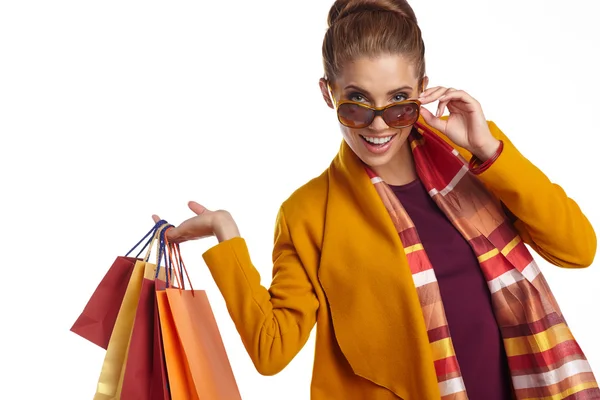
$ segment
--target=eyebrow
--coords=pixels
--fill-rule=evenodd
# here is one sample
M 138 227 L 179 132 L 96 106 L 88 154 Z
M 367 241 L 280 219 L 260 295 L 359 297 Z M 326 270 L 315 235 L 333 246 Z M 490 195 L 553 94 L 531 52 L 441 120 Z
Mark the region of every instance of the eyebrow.
M 403 91 L 407 91 L 406 90 L 412 91 L 414 89 L 410 86 L 406 85 L 399 88 L 392 90 L 388 91 L 387 96 Z M 366 90 L 355 85 L 350 84 L 352 85 L 345 86 L 344 91 L 351 89 L 361 92 L 365 93 L 366 95 L 370 96 L 370 93 Z

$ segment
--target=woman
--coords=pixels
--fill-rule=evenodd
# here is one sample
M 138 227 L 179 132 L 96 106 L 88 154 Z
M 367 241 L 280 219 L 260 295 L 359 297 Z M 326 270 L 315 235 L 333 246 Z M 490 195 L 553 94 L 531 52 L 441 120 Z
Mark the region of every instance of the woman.
M 331 7 L 323 48 L 325 76 L 319 83 L 326 105 L 336 110 L 344 141 L 337 156 L 326 171 L 297 190 L 282 205 L 278 213 L 273 256 L 273 280 L 269 289 L 264 288 L 232 216 L 224 210 L 211 211 L 194 202 L 188 205 L 197 215 L 169 232 L 171 240 L 180 242 L 215 235 L 220 243 L 203 254 L 248 352 L 260 374 L 273 375 L 283 369 L 303 346 L 316 322 L 317 328 L 315 361 L 311 389 L 312 399 L 466 399 L 599 398 L 600 392 L 585 357 L 575 342 L 546 283 L 524 243 L 529 245 L 548 261 L 561 267 L 580 268 L 591 265 L 597 247 L 594 230 L 575 202 L 518 152 L 496 125 L 486 121 L 480 104 L 464 91 L 441 87 L 427 88 L 423 40 L 413 11 L 404 0 L 339 0 Z M 436 116 L 420 106 L 439 101 Z M 449 117 L 440 117 L 448 109 Z

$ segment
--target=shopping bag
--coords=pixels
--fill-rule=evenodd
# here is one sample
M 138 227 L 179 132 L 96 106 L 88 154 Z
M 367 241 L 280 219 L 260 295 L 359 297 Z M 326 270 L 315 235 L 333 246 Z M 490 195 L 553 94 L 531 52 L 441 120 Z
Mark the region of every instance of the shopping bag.
M 197 400 L 199 399 L 195 389 L 191 372 L 175 327 L 167 296 L 166 290 L 156 292 L 164 351 L 170 395 L 173 400 Z
M 134 250 L 149 237 L 151 239 L 158 228 L 167 222 L 161 220 L 128 253 L 124 256 L 117 257 L 93 293 L 80 315 L 76 320 L 70 330 L 78 335 L 99 346 L 106 349 L 116 321 L 135 264 L 139 256 L 149 244 L 149 240 L 136 257 L 128 257 Z
M 131 276 L 136 259 L 131 257 L 117 257 L 94 292 L 84 309 L 73 325 L 70 330 L 75 333 L 93 343 L 105 349 L 107 347 L 129 280 Z
M 95 395 L 93 400 L 110 400 L 119 399 L 122 387 L 127 358 L 127 354 L 133 329 L 133 325 L 140 296 L 144 274 L 149 257 L 154 243 L 166 226 L 163 224 L 156 229 L 147 249 L 146 255 L 143 260 L 136 261 L 123 301 L 120 308 L 108 346 L 100 374 Z
M 175 327 L 165 288 L 156 292 L 156 297 L 161 330 L 163 348 L 170 395 L 173 400 L 198 400 L 190 370 Z M 172 273 L 172 268 L 171 257 L 168 257 L 167 266 L 167 270 Z M 167 279 L 165 287 L 173 286 L 173 279 Z M 161 244 L 163 250 L 165 247 L 166 239 Z M 167 255 L 167 250 L 163 254 Z
M 231 366 L 210 305 L 205 290 L 181 290 L 168 287 L 165 291 L 175 327 L 180 341 L 184 356 L 187 361 L 196 391 L 200 399 L 241 399 Z
M 135 400 L 139 399 L 160 400 L 165 400 L 165 392 L 162 386 L 164 381 L 162 377 L 162 368 L 160 354 L 155 354 L 160 350 L 156 346 L 155 340 L 157 335 L 155 311 L 157 285 L 164 288 L 166 275 L 164 267 L 153 264 L 147 263 L 145 269 L 130 342 L 126 358 L 126 362 L 121 393 L 121 400 Z M 160 379 L 157 384 L 153 384 L 157 377 Z
M 179 246 L 168 244 L 177 268 L 173 267 L 174 272 L 179 278 L 180 288 L 168 288 L 157 297 L 164 307 L 159 311 L 167 313 L 166 308 L 170 311 L 168 325 L 172 336 L 178 339 L 177 352 L 178 356 L 186 361 L 181 366 L 187 368 L 185 376 L 191 377 L 194 388 L 198 398 L 203 399 L 225 400 L 241 399 L 235 378 L 215 319 L 205 291 L 193 289 L 179 251 Z M 184 271 L 190 285 L 189 291 L 184 288 Z M 172 378 L 170 369 L 168 370 L 170 383 Z M 171 394 L 175 393 L 171 384 Z

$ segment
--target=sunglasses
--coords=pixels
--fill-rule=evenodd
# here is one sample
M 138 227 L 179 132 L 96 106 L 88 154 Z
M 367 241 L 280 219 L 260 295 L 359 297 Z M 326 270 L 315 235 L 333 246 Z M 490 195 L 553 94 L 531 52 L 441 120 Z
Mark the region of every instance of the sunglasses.
M 402 128 L 413 125 L 419 118 L 421 102 L 417 100 L 406 100 L 399 102 L 393 103 L 383 107 L 372 107 L 363 103 L 351 101 L 341 101 L 337 103 L 330 88 L 329 87 L 330 94 L 336 105 L 337 114 L 339 122 L 343 125 L 350 128 L 360 129 L 370 126 L 377 116 L 381 116 L 387 125 L 392 128 Z
M 349 101 L 342 101 L 337 106 L 337 113 L 339 122 L 348 128 L 364 128 L 371 125 L 374 120 L 377 116 L 381 116 L 387 125 L 392 128 L 403 128 L 412 125 L 418 120 L 419 116 L 421 103 L 417 100 L 407 100 L 390 104 L 384 107 L 377 108 L 361 103 Z

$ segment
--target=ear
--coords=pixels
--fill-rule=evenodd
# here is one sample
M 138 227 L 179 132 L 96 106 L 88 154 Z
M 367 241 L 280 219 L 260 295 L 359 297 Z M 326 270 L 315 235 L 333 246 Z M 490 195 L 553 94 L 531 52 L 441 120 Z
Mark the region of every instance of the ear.
M 420 88 L 420 94 L 426 90 L 428 86 L 429 82 L 429 80 L 428 76 L 424 76 L 422 80 L 422 88 Z
M 325 78 L 320 78 L 319 83 L 320 88 L 323 98 L 326 103 L 330 108 L 334 109 L 333 101 L 332 100 L 329 91 L 327 82 Z

